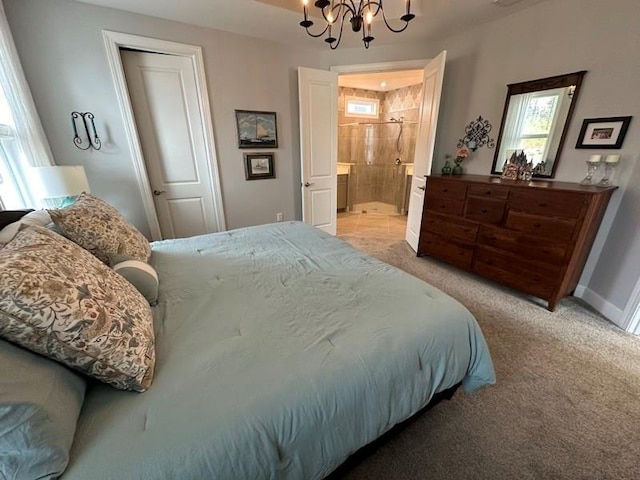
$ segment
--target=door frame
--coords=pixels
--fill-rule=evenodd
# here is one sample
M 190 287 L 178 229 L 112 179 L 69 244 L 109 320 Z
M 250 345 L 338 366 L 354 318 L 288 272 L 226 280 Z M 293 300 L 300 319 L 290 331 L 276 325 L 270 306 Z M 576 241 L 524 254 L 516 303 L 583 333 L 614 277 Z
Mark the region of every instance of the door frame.
M 620 322 L 620 326 L 628 332 L 638 335 L 640 335 L 640 278 L 636 284 L 628 302 L 623 312 Z
M 219 170 L 216 152 L 211 110 L 206 80 L 202 47 L 112 31 L 102 30 L 109 65 L 115 85 L 116 95 L 123 115 L 124 125 L 145 212 L 153 240 L 161 240 L 162 236 L 137 128 L 120 53 L 120 48 L 128 48 L 153 53 L 159 53 L 190 58 L 194 67 L 195 78 L 204 137 L 210 183 L 213 190 L 213 206 L 216 213 L 215 223 L 218 231 L 226 231 L 226 222 L 224 213 Z
M 343 74 L 364 73 L 391 72 L 395 71 L 424 69 L 434 58 L 430 58 L 428 59 L 422 59 L 399 61 L 380 62 L 365 64 L 338 65 L 330 67 L 330 71 L 338 73 L 338 77 Z M 422 114 L 420 117 L 418 128 L 420 128 L 422 123 Z M 337 182 L 337 175 L 336 177 L 336 184 Z

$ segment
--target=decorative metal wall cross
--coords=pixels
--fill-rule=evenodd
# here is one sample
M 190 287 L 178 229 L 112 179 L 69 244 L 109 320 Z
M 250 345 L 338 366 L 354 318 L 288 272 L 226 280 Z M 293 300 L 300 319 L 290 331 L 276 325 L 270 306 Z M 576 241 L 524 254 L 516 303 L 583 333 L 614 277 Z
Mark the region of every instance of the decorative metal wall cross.
M 96 130 L 94 120 L 94 115 L 90 112 L 77 112 L 75 111 L 71 113 L 72 124 L 74 135 L 73 142 L 76 147 L 82 150 L 87 150 L 91 148 L 97 150 L 101 150 L 101 141 Z M 79 136 L 77 124 L 77 119 L 81 119 L 86 133 L 86 141 Z
M 486 145 L 489 148 L 495 148 L 495 140 L 489 137 L 489 134 L 493 128 L 489 121 L 480 116 L 479 116 L 477 120 L 470 122 L 465 128 L 465 137 L 459 140 L 457 147 L 459 148 L 465 146 L 474 151 L 478 148 L 482 147 Z

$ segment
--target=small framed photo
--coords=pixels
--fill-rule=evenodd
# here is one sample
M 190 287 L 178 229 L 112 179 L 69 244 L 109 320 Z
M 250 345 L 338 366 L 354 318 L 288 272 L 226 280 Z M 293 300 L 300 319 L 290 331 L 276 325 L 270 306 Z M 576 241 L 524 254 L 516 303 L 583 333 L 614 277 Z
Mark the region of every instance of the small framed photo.
M 630 115 L 623 117 L 597 118 L 584 120 L 580 134 L 576 146 L 577 149 L 620 149 L 623 143 L 632 118 Z
M 277 120 L 275 112 L 250 111 L 246 110 L 235 110 L 238 144 L 239 148 L 278 148 L 277 129 Z
M 251 180 L 275 178 L 274 159 L 274 153 L 248 153 L 244 155 L 246 180 Z

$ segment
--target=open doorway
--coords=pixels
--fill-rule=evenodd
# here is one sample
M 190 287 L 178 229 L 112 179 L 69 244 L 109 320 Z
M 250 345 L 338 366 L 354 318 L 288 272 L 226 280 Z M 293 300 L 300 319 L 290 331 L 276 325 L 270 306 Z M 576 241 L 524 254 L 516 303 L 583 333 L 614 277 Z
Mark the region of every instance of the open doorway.
M 338 79 L 339 90 L 338 107 L 337 221 L 337 235 L 342 236 L 381 237 L 401 240 L 405 237 L 410 193 L 414 168 L 414 160 L 422 100 L 423 68 L 399 71 L 341 74 Z

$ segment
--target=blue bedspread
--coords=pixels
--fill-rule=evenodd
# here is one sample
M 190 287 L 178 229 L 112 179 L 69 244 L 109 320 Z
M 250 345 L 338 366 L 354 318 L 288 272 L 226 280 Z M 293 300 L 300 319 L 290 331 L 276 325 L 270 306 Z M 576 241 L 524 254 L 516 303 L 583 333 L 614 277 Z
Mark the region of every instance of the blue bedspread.
M 120 391 L 99 384 L 87 394 L 65 480 L 136 479 L 322 479 L 354 452 L 425 406 L 433 394 L 461 382 L 468 392 L 495 381 L 494 370 L 483 335 L 471 314 L 459 303 L 433 287 L 397 269 L 354 250 L 344 242 L 301 223 L 292 222 L 250 228 L 180 240 L 153 243 L 152 262 L 160 274 L 160 303 L 155 309 L 157 361 L 155 381 L 149 391 L 141 394 Z

